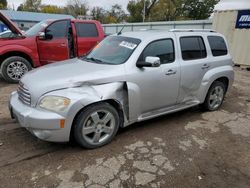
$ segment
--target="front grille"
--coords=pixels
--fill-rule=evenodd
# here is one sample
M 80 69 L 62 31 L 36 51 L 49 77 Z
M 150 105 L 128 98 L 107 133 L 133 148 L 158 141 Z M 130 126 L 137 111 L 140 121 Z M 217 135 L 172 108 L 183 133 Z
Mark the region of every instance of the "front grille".
M 23 102 L 24 104 L 31 105 L 31 96 L 29 91 L 24 85 L 22 82 L 20 82 L 18 88 L 17 93 L 18 91 L 18 96 L 19 100 Z

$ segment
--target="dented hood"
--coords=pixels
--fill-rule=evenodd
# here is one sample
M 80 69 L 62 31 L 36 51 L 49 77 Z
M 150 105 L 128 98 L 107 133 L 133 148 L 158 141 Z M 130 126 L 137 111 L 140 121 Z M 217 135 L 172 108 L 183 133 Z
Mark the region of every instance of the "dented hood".
M 100 64 L 84 61 L 80 59 L 75 58 L 61 62 L 55 63 L 38 68 L 31 71 L 24 76 L 21 81 L 29 90 L 31 94 L 31 98 L 32 102 L 37 101 L 40 96 L 46 93 L 57 90 L 61 89 L 74 87 L 78 87 L 82 85 L 94 85 L 113 82 L 114 81 L 124 81 L 124 65 L 114 65 Z
M 2 13 L 0 11 L 0 21 L 3 23 L 15 34 L 23 36 L 22 31 L 10 20 Z

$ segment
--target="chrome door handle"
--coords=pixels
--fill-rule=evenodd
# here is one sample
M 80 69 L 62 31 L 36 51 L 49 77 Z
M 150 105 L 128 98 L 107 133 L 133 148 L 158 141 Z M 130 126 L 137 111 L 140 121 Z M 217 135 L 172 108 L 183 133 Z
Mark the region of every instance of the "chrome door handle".
M 208 64 L 205 64 L 200 68 L 205 69 L 206 69 L 210 67 Z
M 169 69 L 166 74 L 167 75 L 171 75 L 176 74 L 177 71 L 170 69 Z

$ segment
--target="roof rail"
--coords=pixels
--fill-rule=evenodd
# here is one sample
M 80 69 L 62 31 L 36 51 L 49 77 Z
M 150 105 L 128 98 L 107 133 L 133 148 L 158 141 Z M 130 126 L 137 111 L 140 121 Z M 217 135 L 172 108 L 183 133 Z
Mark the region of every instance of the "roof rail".
M 171 29 L 168 31 L 173 32 L 217 32 L 215 30 L 207 29 Z

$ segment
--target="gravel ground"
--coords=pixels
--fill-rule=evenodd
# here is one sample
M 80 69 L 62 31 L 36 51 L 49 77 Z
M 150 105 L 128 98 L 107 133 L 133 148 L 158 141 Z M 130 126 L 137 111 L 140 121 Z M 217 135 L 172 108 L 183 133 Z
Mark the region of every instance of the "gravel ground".
M 16 85 L 5 84 L 0 78 L 0 187 L 83 187 L 200 187 L 250 187 L 250 181 L 250 72 L 235 67 L 236 79 L 232 89 L 228 94 L 221 109 L 215 112 L 203 112 L 197 107 L 144 122 L 135 124 L 120 131 L 112 143 L 99 149 L 91 150 L 85 150 L 74 144 L 59 144 L 44 142 L 37 139 L 9 118 L 8 105 L 8 99 L 10 92 L 16 89 Z

